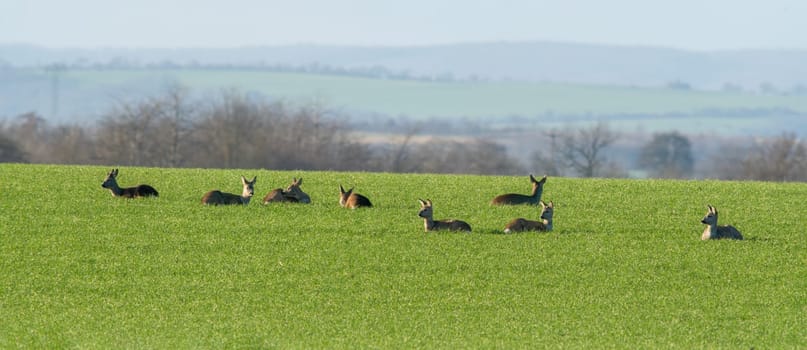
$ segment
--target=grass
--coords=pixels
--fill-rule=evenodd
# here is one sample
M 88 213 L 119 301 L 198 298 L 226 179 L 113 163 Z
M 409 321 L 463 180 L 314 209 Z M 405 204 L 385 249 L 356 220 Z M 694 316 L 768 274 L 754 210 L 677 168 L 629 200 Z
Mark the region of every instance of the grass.
M 498 193 L 528 191 L 528 177 L 432 175 L 244 170 L 121 168 L 118 180 L 124 187 L 147 182 L 161 191 L 158 199 L 128 200 L 114 198 L 100 187 L 107 167 L 1 164 L 0 169 L 0 347 L 158 348 L 233 347 L 304 348 L 612 348 L 657 347 L 690 348 L 797 348 L 807 346 L 807 218 L 803 205 L 807 184 L 744 182 L 624 180 L 549 178 L 543 199 L 555 201 L 555 232 L 499 235 L 505 223 L 515 217 L 538 218 L 537 207 L 490 207 L 487 202 Z M 240 176 L 257 176 L 256 201 L 246 207 L 204 207 L 198 203 L 204 191 L 215 188 L 238 193 Z M 474 233 L 424 233 L 417 198 L 433 199 L 436 218 L 460 218 L 472 224 Z M 719 207 L 721 223 L 735 225 L 748 238 L 744 241 L 699 241 L 706 203 Z M 304 177 L 303 189 L 312 196 L 312 205 L 260 205 L 257 201 L 271 189 L 287 185 L 295 175 Z M 371 198 L 376 208 L 348 211 L 337 206 L 339 183 Z
M 807 101 L 799 96 L 776 96 L 737 92 L 691 91 L 660 88 L 618 87 L 544 82 L 540 83 L 507 81 L 499 82 L 436 82 L 405 80 L 393 80 L 295 73 L 282 73 L 257 70 L 200 70 L 190 69 L 156 70 L 66 70 L 61 77 L 65 92 L 72 90 L 103 91 L 105 99 L 124 98 L 137 89 L 153 91 L 173 82 L 178 82 L 196 91 L 215 92 L 230 88 L 259 92 L 272 97 L 306 103 L 317 101 L 331 108 L 384 114 L 393 117 L 404 115 L 417 119 L 436 117 L 467 117 L 473 120 L 487 120 L 492 117 L 551 115 L 612 115 L 617 114 L 658 116 L 673 113 L 692 114 L 699 117 L 717 117 L 710 110 L 775 109 L 784 108 L 799 112 L 807 111 Z M 777 116 L 769 113 L 766 117 Z

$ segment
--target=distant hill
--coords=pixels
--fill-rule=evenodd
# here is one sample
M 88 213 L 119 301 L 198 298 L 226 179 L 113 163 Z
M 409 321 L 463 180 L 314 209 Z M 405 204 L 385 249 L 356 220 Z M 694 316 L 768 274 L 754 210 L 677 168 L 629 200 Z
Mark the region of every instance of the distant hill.
M 673 83 L 680 83 L 699 89 L 737 89 L 787 91 L 807 88 L 807 51 L 785 50 L 755 50 L 703 52 L 649 47 L 631 47 L 545 42 L 501 42 L 412 47 L 350 47 L 305 45 L 270 47 L 249 47 L 229 49 L 186 48 L 180 49 L 55 49 L 24 45 L 0 45 L 0 65 L 19 67 L 35 67 L 57 63 L 86 65 L 115 62 L 124 65 L 142 65 L 170 63 L 184 65 L 257 65 L 324 66 L 344 68 L 368 68 L 377 67 L 421 77 L 450 77 L 461 79 L 509 80 L 627 86 L 663 86 Z

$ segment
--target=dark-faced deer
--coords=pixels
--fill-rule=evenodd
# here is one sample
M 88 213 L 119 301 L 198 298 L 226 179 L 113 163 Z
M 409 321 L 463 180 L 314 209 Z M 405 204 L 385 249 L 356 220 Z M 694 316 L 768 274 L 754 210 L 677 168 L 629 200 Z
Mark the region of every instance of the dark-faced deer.
M 505 226 L 504 233 L 520 232 L 527 231 L 551 231 L 553 227 L 552 221 L 553 213 L 553 203 L 551 200 L 548 205 L 541 200 L 540 205 L 542 209 L 539 221 L 535 221 L 519 218 L 513 220 Z
M 151 196 L 158 197 L 159 195 L 156 189 L 149 185 L 143 184 L 133 187 L 123 188 L 119 187 L 116 178 L 118 174 L 118 169 L 113 169 L 108 174 L 101 186 L 102 188 L 106 188 L 110 190 L 113 196 L 119 197 L 130 198 L 147 197 Z
M 471 226 L 466 222 L 459 220 L 439 220 L 437 221 L 433 219 L 433 210 L 432 201 L 427 199 L 426 201 L 419 199 L 421 206 L 421 208 L 418 213 L 419 217 L 423 218 L 425 230 L 426 232 L 439 230 L 462 231 L 471 232 Z
M 310 196 L 301 190 L 302 178 L 298 179 L 294 178 L 292 183 L 284 190 L 280 188 L 275 189 L 269 192 L 263 199 L 263 204 L 267 204 L 275 202 L 290 202 L 303 203 L 307 204 L 311 202 Z
M 339 202 L 340 206 L 347 208 L 354 209 L 361 207 L 372 207 L 370 200 L 366 197 L 360 194 L 353 192 L 353 188 L 348 189 L 350 190 L 345 191 L 341 184 L 339 187 L 340 191 L 340 197 Z
M 531 195 L 514 194 L 514 193 L 499 195 L 492 200 L 491 205 L 517 205 L 524 204 L 537 205 L 540 201 L 543 190 L 543 188 L 548 176 L 544 176 L 540 181 L 535 179 L 532 174 L 529 175 L 532 186 L 532 191 Z
M 716 208 L 708 204 L 708 210 L 705 216 L 701 221 L 704 224 L 708 225 L 702 234 L 701 239 L 703 240 L 718 239 L 733 239 L 742 240 L 743 238 L 742 234 L 734 227 L 730 225 L 722 226 L 718 226 L 718 212 Z
M 234 204 L 239 205 L 247 205 L 254 193 L 254 185 L 256 181 L 256 176 L 249 182 L 245 177 L 241 176 L 241 180 L 243 187 L 242 193 L 240 196 L 235 194 L 222 192 L 218 190 L 213 190 L 206 193 L 202 198 L 201 203 L 207 205 L 230 205 Z

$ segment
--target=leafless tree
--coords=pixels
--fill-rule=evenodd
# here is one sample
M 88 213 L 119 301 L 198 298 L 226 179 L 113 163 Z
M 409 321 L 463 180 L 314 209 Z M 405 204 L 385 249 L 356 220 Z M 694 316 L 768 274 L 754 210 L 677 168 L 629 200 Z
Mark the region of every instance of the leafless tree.
M 643 146 L 638 160 L 638 165 L 644 169 L 648 170 L 652 176 L 660 178 L 679 178 L 691 176 L 694 168 L 694 161 L 692 153 L 691 144 L 688 138 L 678 132 L 654 133 L 652 140 Z
M 12 138 L 8 136 L 4 128 L 0 128 L 0 162 L 23 162 L 27 161 L 26 156 L 17 144 Z
M 201 111 L 200 120 L 194 128 L 193 145 L 196 151 L 193 155 L 194 164 L 204 167 L 230 168 L 239 167 L 254 167 L 258 162 L 260 149 L 259 144 L 263 141 L 261 131 L 264 125 L 265 110 L 263 105 L 248 101 L 245 95 L 231 91 L 222 94 L 220 100 L 213 101 L 207 110 Z
M 618 139 L 618 134 L 610 130 L 606 123 L 600 122 L 592 126 L 581 128 L 574 130 L 568 129 L 562 133 L 562 139 L 560 149 L 561 161 L 565 163 L 564 165 L 572 170 L 578 175 L 582 177 L 607 176 L 612 176 L 617 167 L 614 163 L 609 163 L 603 154 L 604 150 Z M 605 172 L 606 168 L 610 171 Z
M 807 181 L 807 148 L 804 142 L 793 133 L 785 133 L 775 138 L 759 140 L 752 148 L 747 157 L 743 160 L 742 164 L 746 178 L 767 181 Z
M 175 167 L 183 166 L 187 160 L 186 156 L 190 149 L 189 137 L 196 117 L 195 108 L 188 100 L 188 89 L 179 85 L 170 85 L 164 95 L 152 100 L 152 103 L 158 106 L 159 117 L 157 124 L 155 141 L 160 150 L 157 155 L 161 158 L 157 161 L 160 166 Z
M 711 172 L 707 174 L 721 179 L 736 180 L 785 181 L 807 181 L 807 145 L 793 133 L 785 133 L 777 137 L 757 139 L 751 142 L 725 142 L 710 158 Z

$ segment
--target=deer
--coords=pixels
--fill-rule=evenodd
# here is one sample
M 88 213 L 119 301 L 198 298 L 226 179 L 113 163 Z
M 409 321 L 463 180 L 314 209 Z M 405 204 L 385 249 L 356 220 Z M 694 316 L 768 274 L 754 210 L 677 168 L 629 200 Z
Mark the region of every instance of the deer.
M 344 189 L 342 185 L 339 186 L 340 192 L 340 196 L 339 203 L 341 207 L 349 208 L 354 209 L 362 207 L 372 207 L 372 204 L 368 198 L 360 194 L 353 192 L 353 187 L 346 191 Z
M 528 220 L 523 218 L 518 218 L 513 220 L 505 226 L 504 233 L 531 231 L 551 231 L 553 228 L 552 219 L 554 206 L 552 201 L 547 204 L 541 200 L 540 205 L 542 209 L 539 221 Z
M 119 170 L 116 168 L 110 171 L 101 186 L 103 188 L 109 189 L 114 197 L 134 198 L 147 197 L 158 197 L 159 193 L 151 185 L 141 184 L 134 187 L 120 188 L 116 180 Z
M 300 187 L 302 183 L 303 179 L 293 178 L 293 182 L 284 190 L 280 188 L 275 189 L 269 192 L 263 199 L 263 204 L 266 204 L 278 202 L 289 202 L 309 204 L 311 201 L 309 195 L 302 191 Z
M 742 240 L 743 238 L 742 234 L 734 227 L 730 225 L 718 226 L 718 212 L 716 208 L 710 205 L 707 205 L 708 210 L 701 223 L 708 225 L 701 235 L 701 240 L 720 239 L 731 239 Z
M 515 205 L 526 204 L 535 205 L 539 204 L 543 190 L 543 187 L 547 179 L 546 175 L 540 180 L 536 180 L 532 174 L 529 175 L 532 186 L 532 195 L 524 195 L 512 193 L 497 196 L 491 201 L 491 205 Z
M 245 177 L 241 175 L 241 180 L 243 187 L 242 194 L 238 195 L 230 193 L 221 192 L 220 190 L 213 190 L 205 193 L 200 203 L 207 205 L 248 205 L 254 193 L 254 185 L 256 181 L 256 176 L 249 182 Z
M 471 232 L 472 230 L 470 225 L 466 222 L 459 220 L 450 219 L 448 220 L 439 220 L 437 221 L 433 220 L 433 210 L 432 201 L 428 199 L 426 200 L 418 199 L 422 208 L 418 212 L 419 217 L 423 218 L 424 224 L 425 232 L 440 230 L 463 231 Z

